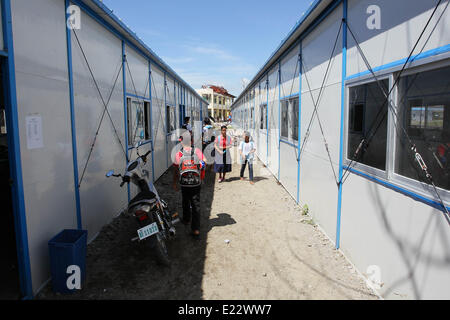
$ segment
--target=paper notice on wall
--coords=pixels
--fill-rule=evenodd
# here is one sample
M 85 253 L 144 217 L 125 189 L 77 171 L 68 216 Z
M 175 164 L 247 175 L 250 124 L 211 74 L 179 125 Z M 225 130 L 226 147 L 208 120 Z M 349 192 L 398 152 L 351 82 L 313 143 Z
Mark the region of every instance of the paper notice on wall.
M 42 120 L 41 116 L 39 115 L 33 115 L 31 116 L 27 116 L 26 118 L 27 140 L 27 146 L 29 150 L 43 148 L 44 144 L 43 143 Z

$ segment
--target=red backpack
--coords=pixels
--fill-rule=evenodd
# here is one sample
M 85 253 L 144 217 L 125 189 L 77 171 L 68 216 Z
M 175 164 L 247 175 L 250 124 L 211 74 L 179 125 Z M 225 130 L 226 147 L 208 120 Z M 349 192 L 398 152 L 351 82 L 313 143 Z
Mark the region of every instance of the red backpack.
M 184 149 L 181 150 L 182 154 L 179 165 L 180 178 L 179 182 L 181 187 L 197 187 L 201 185 L 201 169 L 200 160 L 195 152 L 194 148 L 191 148 L 191 152 L 187 153 Z

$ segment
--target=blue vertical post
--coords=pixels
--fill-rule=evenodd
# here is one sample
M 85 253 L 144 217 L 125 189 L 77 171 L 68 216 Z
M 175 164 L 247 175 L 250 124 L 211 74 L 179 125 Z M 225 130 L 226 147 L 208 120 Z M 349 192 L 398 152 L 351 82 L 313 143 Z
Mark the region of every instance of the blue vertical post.
M 336 238 L 336 249 L 340 249 L 341 214 L 342 206 L 342 194 L 343 188 L 342 181 L 343 171 L 344 133 L 344 121 L 345 99 L 345 82 L 347 71 L 347 29 L 348 7 L 348 0 L 343 0 L 343 32 L 342 55 L 342 68 L 341 101 L 341 112 L 340 139 L 340 146 L 339 169 L 339 174 L 338 197 L 337 217 Z
M 167 87 L 168 89 L 167 80 L 167 74 L 168 73 L 164 72 L 164 105 L 165 119 L 164 123 L 165 133 L 164 133 L 166 148 L 166 166 L 168 166 L 168 140 L 167 131 L 168 126 L 167 121 Z
M 123 89 L 124 117 L 124 125 L 126 153 L 126 163 L 128 167 L 129 158 L 129 154 L 128 149 L 129 144 L 128 133 L 129 135 L 128 128 L 128 118 L 127 97 L 126 72 L 126 52 L 125 43 L 122 39 L 122 73 L 123 85 Z M 131 184 L 127 184 L 127 190 L 128 202 L 129 202 L 131 198 L 130 185 Z
M 21 162 L 20 143 L 20 139 L 18 130 L 19 126 L 19 121 L 17 111 L 17 95 L 16 88 L 15 65 L 12 24 L 11 7 L 10 0 L 1 0 L 2 16 L 2 22 L 5 51 L 8 52 L 8 57 L 2 60 L 4 86 L 5 100 L 5 106 L 8 146 L 9 150 L 8 154 L 10 166 L 10 174 L 13 182 L 12 189 L 12 198 L 14 214 L 14 225 L 16 237 L 20 284 L 21 293 L 24 299 L 31 299 L 33 296 L 31 272 L 29 253 L 27 229 L 23 182 Z
M 254 121 L 253 126 L 253 130 L 255 134 L 256 130 L 256 89 L 254 89 L 253 94 L 254 97 L 253 102 L 253 123 Z
M 203 101 L 200 101 L 200 120 L 203 121 Z
M 152 181 L 155 182 L 154 163 L 154 143 L 153 120 L 153 112 L 152 91 L 152 77 L 151 64 L 150 60 L 148 64 L 149 78 L 149 89 L 150 109 L 150 122 L 151 142 L 151 146 L 152 154 L 151 152 L 152 160 Z
M 266 105 L 266 166 L 268 166 L 269 160 L 269 74 L 267 74 L 266 85 L 267 104 Z
M 297 181 L 297 204 L 301 203 L 300 202 L 299 200 L 300 196 L 300 180 L 301 162 L 300 158 L 301 156 L 300 151 L 301 153 L 301 122 L 302 116 L 301 118 L 302 110 L 302 75 L 303 70 L 302 47 L 302 42 L 300 42 L 299 45 L 299 56 L 298 60 L 299 66 L 299 102 L 298 125 L 298 157 L 297 162 L 298 160 Z
M 73 158 L 74 176 L 75 196 L 76 206 L 77 226 L 80 231 L 82 228 L 82 219 L 81 215 L 80 194 L 79 178 L 78 165 L 77 148 L 76 131 L 76 125 L 74 105 L 74 97 L 73 76 L 72 53 L 72 48 L 71 31 L 66 24 L 65 28 L 66 30 L 67 56 L 69 84 L 69 96 L 70 106 L 71 124 L 72 146 Z M 65 0 L 65 7 L 66 21 L 68 21 L 70 17 L 69 13 L 67 12 L 70 5 L 70 0 Z
M 278 113 L 279 119 L 278 138 L 278 181 L 280 181 L 280 171 L 281 165 L 280 161 L 281 137 L 281 61 L 279 62 L 278 71 L 279 80 L 278 82 L 279 98 L 279 102 L 278 106 L 279 108 Z

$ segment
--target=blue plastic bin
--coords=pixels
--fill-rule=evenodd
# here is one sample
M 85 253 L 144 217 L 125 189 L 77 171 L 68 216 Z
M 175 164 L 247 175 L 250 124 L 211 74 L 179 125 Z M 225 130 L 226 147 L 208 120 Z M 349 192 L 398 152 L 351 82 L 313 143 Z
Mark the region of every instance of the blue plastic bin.
M 87 239 L 87 231 L 81 230 L 64 230 L 50 240 L 48 244 L 49 248 L 52 283 L 53 291 L 58 293 L 67 294 L 73 293 L 77 289 L 68 289 L 67 282 L 68 278 L 74 274 L 67 273 L 68 267 L 74 265 L 79 267 L 81 272 L 81 285 L 83 285 L 86 277 L 86 261 Z

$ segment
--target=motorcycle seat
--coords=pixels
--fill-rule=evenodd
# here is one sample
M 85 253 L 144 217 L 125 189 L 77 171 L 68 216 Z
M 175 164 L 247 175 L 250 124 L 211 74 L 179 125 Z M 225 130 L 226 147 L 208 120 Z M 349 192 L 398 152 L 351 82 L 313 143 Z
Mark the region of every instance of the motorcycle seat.
M 143 201 L 147 201 L 152 202 L 152 203 L 156 201 L 156 196 L 153 192 L 149 191 L 144 191 L 142 192 L 141 192 L 135 197 L 131 200 L 129 206 L 132 207 L 133 205 Z

